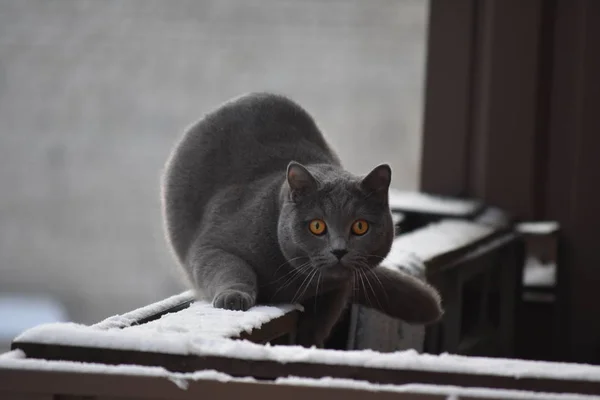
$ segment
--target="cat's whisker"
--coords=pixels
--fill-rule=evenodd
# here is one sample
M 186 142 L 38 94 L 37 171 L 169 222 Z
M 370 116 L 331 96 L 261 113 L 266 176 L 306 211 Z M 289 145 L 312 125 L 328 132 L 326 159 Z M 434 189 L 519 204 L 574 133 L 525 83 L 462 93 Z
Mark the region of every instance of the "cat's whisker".
M 304 293 L 315 275 L 318 271 L 316 268 L 312 273 L 306 276 L 297 290 L 291 302 L 292 304 L 296 303 L 297 300 L 300 300 L 300 298 Z M 300 294 L 299 296 L 299 293 L 304 286 L 304 290 Z
M 370 297 L 366 288 L 360 269 L 355 270 L 357 271 L 358 276 L 360 279 L 362 288 L 368 304 L 370 306 L 372 306 L 372 301 L 371 303 Z
M 291 274 L 292 274 L 297 271 L 301 270 L 309 264 L 313 263 L 311 262 L 313 261 L 309 259 L 309 260 L 303 263 L 296 267 L 293 267 L 292 265 L 292 269 L 277 279 L 273 281 L 271 281 L 271 283 L 275 283 L 280 280 Z M 273 274 L 274 276 L 277 271 L 276 270 Z
M 310 270 L 311 267 L 312 269 L 311 263 L 307 262 L 297 269 L 288 280 L 286 280 L 280 288 L 281 289 L 286 287 L 299 277 L 305 275 L 305 272 Z
M 287 279 L 286 282 L 275 291 L 271 297 L 272 300 L 281 290 L 286 288 L 287 287 L 294 281 L 299 277 L 303 275 L 303 273 L 311 268 L 312 268 L 311 262 L 308 262 L 303 264 L 293 271 L 292 272 L 292 276 Z
M 298 294 L 303 287 L 304 285 L 311 276 L 313 274 L 306 274 L 303 281 L 301 282 L 292 298 L 291 303 L 294 304 L 296 300 L 296 298 Z
M 378 298 L 377 294 L 372 285 L 369 279 L 367 274 L 363 271 L 364 276 L 366 281 L 370 288 L 372 293 L 380 309 L 382 308 L 382 306 Z
M 355 268 L 352 268 L 353 277 L 352 278 L 352 294 L 353 298 L 356 298 L 357 296 L 358 289 L 356 283 L 357 285 L 357 273 Z
M 388 298 L 387 291 L 386 291 L 384 286 L 380 278 L 379 277 L 373 270 L 369 269 L 368 272 L 374 277 L 376 281 L 379 285 L 381 289 L 381 290 L 386 298 L 387 300 Z
M 305 293 L 307 291 L 311 284 L 314 277 L 318 274 L 319 274 L 319 270 L 317 269 L 315 269 L 315 271 L 312 275 L 309 281 L 306 285 L 304 289 L 300 295 L 298 299 L 299 301 Z
M 287 262 L 282 263 L 279 267 L 277 267 L 273 273 L 274 276 L 281 268 L 287 264 L 289 264 L 294 261 L 299 259 L 306 258 L 308 259 L 310 257 L 304 256 L 299 256 L 286 261 Z
M 315 298 L 314 309 L 316 313 L 317 307 L 317 303 L 319 286 L 322 274 L 321 270 L 319 269 L 318 271 L 318 275 L 316 287 L 315 292 Z
M 306 266 L 312 263 L 309 261 L 304 263 L 297 267 L 294 267 L 292 270 L 287 272 L 287 273 L 275 280 L 271 281 L 272 284 L 276 283 L 282 280 L 290 275 L 294 275 L 298 273 L 301 273 L 306 270 Z
M 363 267 L 363 268 L 366 272 L 367 273 L 374 277 L 376 281 L 379 285 L 381 289 L 381 290 L 386 298 L 386 300 L 389 300 L 388 297 L 387 293 L 384 286 L 379 277 L 372 268 L 369 267 L 366 263 L 362 262 L 359 261 L 359 265 Z
M 306 256 L 303 256 L 299 257 L 293 258 L 280 265 L 273 273 L 272 275 L 276 275 L 276 274 L 282 267 L 286 265 L 290 265 L 290 263 L 296 260 L 304 258 L 308 259 L 309 261 L 306 262 L 297 267 L 292 266 L 292 269 L 285 274 L 277 280 L 276 280 L 271 283 L 274 283 L 297 270 L 301 268 L 305 265 L 310 262 L 310 259 L 310 258 Z

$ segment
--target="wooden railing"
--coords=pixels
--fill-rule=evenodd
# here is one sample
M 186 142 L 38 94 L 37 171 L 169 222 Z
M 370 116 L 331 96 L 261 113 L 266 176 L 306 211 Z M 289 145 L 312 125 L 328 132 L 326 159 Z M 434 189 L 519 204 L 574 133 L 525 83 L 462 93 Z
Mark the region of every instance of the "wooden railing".
M 4 393 L 39 394 L 41 398 L 60 394 L 76 396 L 150 398 L 191 398 L 199 393 L 211 393 L 212 398 L 237 398 L 242 395 L 265 396 L 281 395 L 291 399 L 301 396 L 359 398 L 368 392 L 370 398 L 444 398 L 458 391 L 443 385 L 463 387 L 461 394 L 469 398 L 486 398 L 484 394 L 468 388 L 487 387 L 499 398 L 513 398 L 515 390 L 561 393 L 600 394 L 600 367 L 529 363 L 525 361 L 484 359 L 464 357 L 447 366 L 448 356 L 387 354 L 302 349 L 293 347 L 264 348 L 262 344 L 293 344 L 299 310 L 291 306 L 275 306 L 226 318 L 231 324 L 216 334 L 212 326 L 193 325 L 218 311 L 194 302 L 192 294 L 188 292 L 88 327 L 55 325 L 36 328 L 21 335 L 12 343 L 15 359 L 8 363 L 0 361 L 0 398 Z M 441 322 L 427 329 L 424 348 L 426 353 L 437 354 L 445 352 L 466 355 L 511 357 L 514 351 L 514 320 L 524 258 L 524 239 L 505 214 L 476 205 L 463 213 L 429 210 L 425 212 L 396 207 L 404 218 L 397 218 L 401 229 L 387 262 L 393 265 L 399 251 L 410 250 L 424 262 L 428 281 L 438 288 L 443 298 L 445 314 Z M 68 362 L 93 363 L 109 370 L 118 365 L 135 365 L 141 368 L 163 368 L 157 376 L 149 376 L 146 370 L 128 373 L 100 374 L 92 367 L 79 371 L 67 368 Z M 211 369 L 227 375 L 228 383 L 194 377 L 193 372 Z M 318 379 L 324 377 L 361 381 L 357 389 L 344 387 L 343 381 L 330 382 L 330 387 L 305 379 Z M 185 321 L 169 335 L 160 324 L 171 320 Z M 288 376 L 302 377 L 306 381 L 281 383 Z M 174 385 L 165 384 L 165 377 L 189 389 L 183 391 Z M 252 312 L 264 312 L 269 318 L 252 319 Z M 243 382 L 235 379 L 251 377 L 261 382 Z M 36 367 L 38 359 L 53 368 Z M 558 376 L 555 371 L 562 368 L 567 372 Z M 237 319 L 246 317 L 248 321 L 239 324 Z M 417 387 L 404 387 L 408 384 L 426 385 Z M 375 354 L 373 359 L 365 358 L 367 354 Z M 383 384 L 394 387 L 369 386 Z M 434 238 L 443 238 L 432 245 Z M 176 336 L 182 330 L 188 334 Z M 27 382 L 35 382 L 35 389 Z

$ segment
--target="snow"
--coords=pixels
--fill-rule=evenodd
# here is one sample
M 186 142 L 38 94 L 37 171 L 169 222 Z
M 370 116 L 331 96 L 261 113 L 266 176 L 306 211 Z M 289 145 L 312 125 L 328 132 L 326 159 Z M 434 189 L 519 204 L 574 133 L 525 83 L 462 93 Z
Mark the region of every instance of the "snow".
M 444 354 L 439 355 L 419 354 L 413 350 L 390 353 L 381 353 L 368 350 L 354 351 L 327 350 L 314 348 L 308 349 L 295 346 L 265 346 L 243 341 L 224 340 L 212 341 L 198 338 L 189 343 L 193 354 L 207 356 L 223 356 L 233 358 L 241 358 L 255 360 L 269 360 L 283 363 L 300 362 L 396 369 L 420 370 L 444 372 L 459 372 L 473 374 L 484 374 L 508 376 L 519 378 L 530 377 L 546 377 L 556 379 L 591 380 L 600 381 L 600 366 L 595 366 L 583 364 L 573 364 L 494 358 L 472 357 Z
M 389 202 L 391 210 L 404 211 L 423 212 L 427 213 L 456 216 L 460 216 L 473 213 L 481 204 L 473 200 L 458 199 L 436 196 L 418 192 L 401 191 L 396 189 L 390 188 L 389 193 Z
M 391 353 L 380 353 L 369 350 L 351 351 L 328 350 L 312 348 L 308 349 L 297 346 L 278 346 L 260 345 L 243 340 L 213 339 L 202 337 L 192 333 L 169 332 L 158 334 L 152 330 L 101 330 L 74 324 L 50 324 L 31 329 L 19 336 L 15 341 L 90 347 L 159 352 L 173 354 L 208 356 L 218 356 L 256 360 L 266 360 L 284 363 L 304 362 L 381 368 L 418 370 L 511 376 L 516 378 L 531 377 L 546 377 L 556 379 L 591 380 L 600 381 L 600 366 L 493 358 L 469 357 L 445 354 L 439 355 L 419 354 L 413 350 Z
M 121 327 L 89 326 L 72 323 L 58 323 L 41 325 L 30 329 L 15 338 L 14 342 L 28 342 L 123 349 L 129 349 L 176 354 L 190 354 L 189 343 L 197 337 L 212 338 L 234 337 L 244 332 L 251 333 L 253 329 L 259 329 L 263 324 L 302 307 L 292 305 L 270 306 L 256 306 L 246 312 L 217 309 L 206 303 L 196 302 L 189 307 L 176 313 L 165 314 L 159 319 L 144 324 Z M 113 321 L 122 321 L 117 319 L 109 319 Z
M 238 382 L 265 385 L 278 385 L 305 386 L 329 388 L 339 388 L 377 392 L 385 392 L 453 395 L 458 396 L 474 396 L 492 399 L 496 398 L 561 400 L 598 399 L 599 397 L 570 394 L 537 393 L 513 390 L 482 388 L 468 388 L 453 386 L 422 384 L 416 384 L 396 385 L 371 383 L 364 381 L 326 377 L 317 379 L 312 378 L 290 377 L 277 378 L 274 382 L 258 381 L 251 377 L 238 378 L 213 370 L 204 370 L 187 373 L 181 373 L 171 372 L 161 367 L 154 367 L 130 365 L 111 365 L 65 361 L 53 361 L 34 359 L 27 359 L 25 353 L 18 349 L 0 356 L 0 369 L 12 369 L 46 371 L 86 373 L 155 377 L 168 379 L 184 391 L 191 381 L 207 380 L 221 382 Z
M 392 212 L 392 220 L 394 225 L 397 225 L 401 223 L 405 218 L 404 214 L 396 212 Z
M 539 222 L 525 222 L 517 224 L 517 230 L 522 233 L 542 235 L 555 233 L 559 228 L 559 223 L 555 221 L 543 221 Z
M 160 367 L 155 367 L 121 364 L 123 365 L 111 365 L 95 363 L 88 363 L 68 361 L 55 361 L 36 359 L 28 359 L 23 351 L 19 350 L 14 350 L 0 356 L 0 370 L 7 369 L 65 372 L 84 373 L 154 377 L 162 377 L 168 379 L 182 389 L 187 389 L 189 381 L 208 380 L 222 382 L 228 382 L 232 381 L 241 382 L 256 382 L 253 377 L 235 378 L 224 373 L 213 370 L 202 370 L 189 373 L 182 373 L 172 372 Z
M 534 256 L 528 256 L 525 265 L 523 272 L 523 283 L 525 287 L 554 287 L 556 284 L 556 264 L 552 262 L 544 263 Z
M 122 315 L 116 315 L 108 318 L 92 326 L 98 329 L 118 329 L 130 326 L 140 320 L 164 311 L 183 303 L 194 299 L 194 295 L 193 291 L 187 291 L 180 294 L 172 296 L 161 301 L 145 306 Z
M 483 224 L 490 225 L 501 228 L 509 226 L 511 223 L 510 217 L 506 213 L 500 209 L 495 207 L 487 207 L 482 213 L 475 218 L 475 222 Z
M 161 318 L 142 324 L 135 324 L 141 319 L 151 316 L 188 301 L 193 301 L 194 297 L 193 291 L 187 291 L 178 295 L 173 296 L 161 301 L 132 311 L 122 315 L 115 315 L 90 327 L 100 330 L 118 330 L 136 332 L 145 332 L 150 334 L 177 333 L 201 334 L 205 337 L 232 337 L 244 332 L 250 333 L 254 329 L 260 328 L 265 323 L 273 319 L 280 317 L 294 309 L 301 309 L 300 306 L 285 305 L 257 306 L 245 312 L 219 309 L 215 309 L 211 304 L 199 301 L 194 302 L 188 307 L 173 313 L 164 314 Z
M 203 302 L 196 302 L 189 307 L 176 313 L 168 314 L 159 319 L 144 324 L 132 326 L 122 329 L 125 331 L 142 334 L 150 333 L 154 335 L 176 333 L 195 335 L 201 335 L 206 338 L 236 337 L 243 332 L 251 333 L 255 329 L 272 320 L 282 316 L 298 308 L 291 305 L 269 306 L 257 306 L 245 312 L 220 309 L 214 308 L 211 304 Z
M 463 220 L 451 219 L 447 219 L 431 224 L 423 228 L 401 235 L 394 240 L 391 250 L 382 265 L 387 266 L 394 264 L 401 265 L 408 262 L 413 263 L 415 258 L 426 261 L 448 252 L 463 247 L 492 234 L 496 229 L 492 226 L 475 223 Z
M 420 384 L 406 384 L 402 385 L 380 384 L 376 384 L 364 381 L 326 377 L 317 379 L 311 378 L 293 377 L 277 378 L 274 383 L 282 385 L 322 387 L 351 389 L 376 392 L 413 393 L 435 395 L 448 395 L 495 399 L 504 399 L 508 398 L 512 399 L 545 400 L 559 400 L 600 399 L 600 396 L 595 396 L 572 394 L 565 394 L 534 392 L 517 390 L 482 388 L 452 386 L 446 385 Z

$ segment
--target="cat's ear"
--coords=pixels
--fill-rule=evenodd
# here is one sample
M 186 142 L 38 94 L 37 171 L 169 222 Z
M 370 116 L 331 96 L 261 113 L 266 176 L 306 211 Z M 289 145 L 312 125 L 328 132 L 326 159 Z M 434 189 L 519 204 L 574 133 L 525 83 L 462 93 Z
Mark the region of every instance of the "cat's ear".
M 388 202 L 388 191 L 391 181 L 391 167 L 387 164 L 381 164 L 373 169 L 367 176 L 362 179 L 361 184 L 362 189 L 370 195 L 376 196 L 383 201 Z
M 317 189 L 317 182 L 313 175 L 304 166 L 299 163 L 293 161 L 288 164 L 287 171 L 287 181 L 292 195 L 292 199 L 296 199 L 302 196 L 315 192 Z

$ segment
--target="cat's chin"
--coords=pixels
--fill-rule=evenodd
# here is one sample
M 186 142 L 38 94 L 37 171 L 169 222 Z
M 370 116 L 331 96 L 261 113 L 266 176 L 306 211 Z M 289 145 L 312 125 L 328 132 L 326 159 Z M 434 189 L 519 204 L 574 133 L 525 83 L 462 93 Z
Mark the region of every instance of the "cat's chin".
M 340 262 L 336 263 L 327 267 L 324 267 L 322 271 L 327 277 L 338 280 L 343 280 L 350 279 L 353 274 L 352 269 Z

